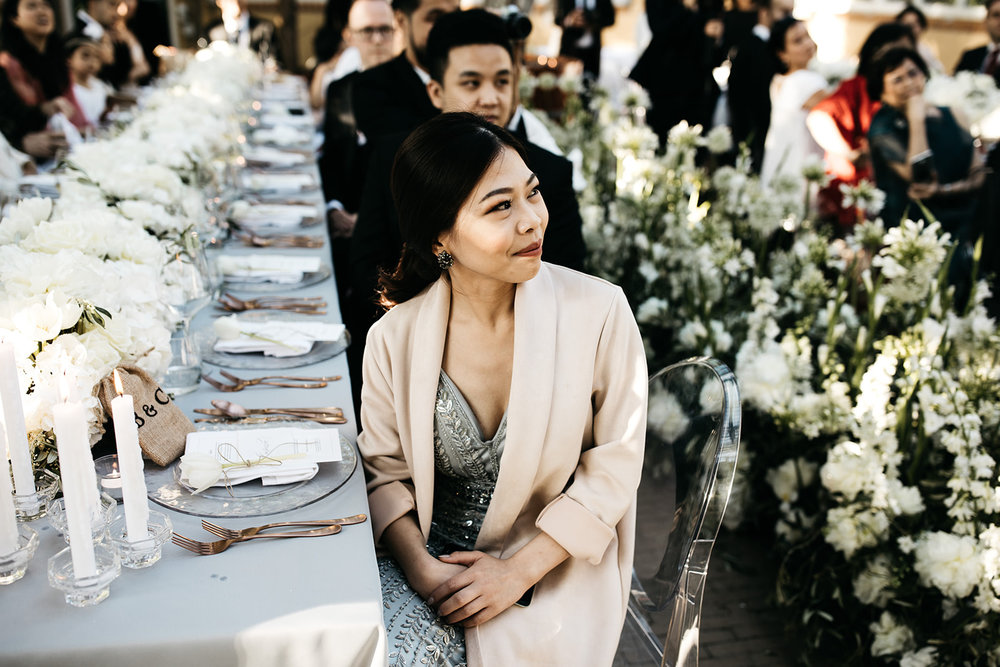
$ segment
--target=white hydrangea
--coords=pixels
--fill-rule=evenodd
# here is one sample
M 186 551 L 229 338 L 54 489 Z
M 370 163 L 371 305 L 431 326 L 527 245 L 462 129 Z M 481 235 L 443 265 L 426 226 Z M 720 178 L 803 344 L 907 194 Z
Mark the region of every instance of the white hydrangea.
M 977 539 L 969 536 L 961 536 L 938 531 L 923 534 L 916 542 L 914 568 L 918 574 L 923 585 L 936 588 L 948 597 L 958 599 L 968 596 L 981 580 L 983 571 Z

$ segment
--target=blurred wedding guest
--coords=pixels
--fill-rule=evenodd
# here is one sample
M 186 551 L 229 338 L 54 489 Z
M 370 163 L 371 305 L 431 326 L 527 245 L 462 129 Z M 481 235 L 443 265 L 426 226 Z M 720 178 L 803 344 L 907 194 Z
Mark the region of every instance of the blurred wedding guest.
M 324 190 L 330 211 L 331 233 L 334 237 L 349 236 L 359 201 L 365 170 L 364 149 L 367 141 L 358 131 L 353 112 L 353 89 L 359 73 L 385 63 L 392 58 L 393 26 L 393 14 L 388 0 L 355 0 L 351 6 L 344 34 L 345 41 L 357 56 L 356 66 L 330 82 L 327 90 L 323 125 L 324 143 L 319 163 Z
M 647 122 L 664 144 L 670 129 L 683 120 L 693 124 L 707 124 L 711 119 L 714 102 L 719 94 L 711 75 L 712 69 L 721 59 L 721 22 L 713 17 L 709 20 L 699 11 L 686 6 L 682 0 L 647 0 L 646 11 L 652 39 L 628 76 L 649 92 L 651 106 L 647 114 Z
M 35 173 L 36 169 L 30 156 L 16 149 L 9 143 L 4 135 L 0 132 L 0 181 L 15 181 L 24 175 Z
M 546 252 L 547 197 L 520 144 L 499 126 L 476 115 L 445 113 L 421 126 L 406 140 L 393 167 L 392 188 L 405 246 L 397 268 L 380 279 L 382 303 L 390 310 L 372 328 L 366 346 L 359 446 L 365 468 L 375 543 L 383 549 L 378 561 L 391 663 L 402 665 L 611 665 L 624 620 L 633 560 L 634 501 L 642 464 L 647 376 L 642 340 L 620 287 L 540 260 Z
M 838 183 L 856 184 L 863 180 L 873 180 L 867 137 L 872 118 L 880 105 L 880 100 L 870 100 L 867 90 L 867 75 L 874 61 L 883 53 L 894 47 L 901 46 L 914 47 L 914 40 L 908 27 L 900 23 L 886 23 L 878 26 L 872 31 L 860 49 L 856 76 L 841 81 L 836 91 L 816 105 L 808 114 L 807 124 L 813 137 L 825 151 L 825 159 L 827 170 Z
M 133 73 L 144 77 L 148 72 L 148 65 L 143 58 L 137 69 L 133 59 L 132 47 L 124 36 L 115 31 L 115 25 L 119 20 L 118 8 L 119 0 L 87 0 L 85 6 L 77 10 L 75 28 L 66 38 L 76 35 L 86 36 L 100 44 L 103 64 L 99 76 L 117 90 L 131 81 Z
M 324 141 L 318 162 L 324 194 L 327 204 L 327 218 L 331 239 L 331 250 L 345 322 L 354 323 L 354 306 L 350 293 L 350 258 L 351 236 L 356 222 L 367 170 L 369 142 L 358 130 L 353 111 L 353 92 L 355 83 L 362 72 L 392 59 L 393 15 L 388 0 L 355 0 L 350 9 L 347 26 L 344 31 L 345 40 L 358 55 L 357 69 L 329 83 L 326 95 L 323 129 Z
M 0 130 L 14 147 L 36 158 L 49 159 L 67 147 L 65 133 L 48 129 L 49 119 L 68 119 L 78 128 L 86 127 L 86 120 L 74 97 L 61 41 L 54 33 L 55 19 L 53 8 L 47 0 L 6 0 L 0 11 Z
M 731 55 L 731 68 L 728 81 L 727 100 L 729 107 L 733 138 L 737 144 L 746 143 L 750 150 L 751 163 L 755 173 L 760 171 L 764 153 L 764 147 L 771 117 L 770 85 L 774 75 L 778 72 L 780 63 L 768 46 L 772 25 L 792 14 L 794 0 L 755 0 L 757 21 L 748 37 L 737 44 Z
M 110 30 L 112 41 L 125 44 L 128 48 L 131 67 L 127 77 L 127 84 L 137 84 L 147 80 L 152 73 L 151 65 L 147 58 L 146 51 L 140 40 L 130 27 L 130 21 L 136 14 L 138 10 L 138 0 L 118 0 L 116 11 L 117 17 Z
M 907 210 L 912 218 L 923 218 L 915 202 L 924 204 L 953 236 L 962 241 L 970 240 L 970 228 L 979 192 L 985 177 L 980 152 L 974 149 L 973 139 L 959 122 L 953 109 L 929 106 L 922 95 L 930 71 L 917 52 L 907 48 L 893 48 L 875 62 L 868 78 L 869 95 L 883 104 L 872 120 L 869 135 L 876 185 L 887 194 L 882 216 L 887 226 L 897 226 Z
M 925 39 L 925 34 L 928 28 L 928 21 L 924 12 L 914 5 L 909 3 L 895 16 L 895 21 L 908 27 L 911 31 L 916 44 L 916 50 L 924 60 L 932 74 L 945 74 L 945 69 L 934 49 Z
M 769 46 L 780 62 L 780 73 L 773 78 L 771 86 L 771 117 L 765 145 L 761 171 L 761 182 L 766 186 L 779 175 L 801 177 L 803 168 L 812 161 L 821 161 L 823 152 L 810 133 L 805 122 L 808 112 L 827 95 L 825 77 L 807 68 L 815 56 L 817 48 L 804 23 L 792 17 L 787 17 L 773 24 L 769 40 Z
M 169 22 L 166 12 L 166 3 L 159 0 L 120 0 L 118 9 L 119 19 L 115 28 L 120 25 L 130 33 L 138 43 L 145 61 L 149 69 L 149 75 L 135 77 L 140 85 L 147 83 L 151 78 L 159 73 L 160 58 L 156 53 L 156 47 L 161 45 L 168 46 L 172 43 L 169 32 Z M 137 56 L 133 55 L 133 61 L 138 62 Z
M 405 47 L 403 52 L 387 62 L 361 73 L 353 84 L 353 110 L 358 129 L 370 140 L 390 134 L 411 131 L 422 122 L 438 114 L 427 94 L 426 86 L 430 79 L 423 61 L 429 32 L 438 18 L 459 8 L 459 0 L 393 0 L 392 5 L 397 26 L 401 30 Z
M 327 87 L 334 80 L 342 77 L 344 73 L 335 73 L 335 70 L 342 59 L 357 63 L 359 58 L 355 49 L 346 44 L 344 34 L 348 20 L 348 14 L 351 4 L 350 0 L 328 0 L 324 8 L 324 22 L 315 34 L 313 41 L 313 56 L 315 64 L 310 77 L 310 103 L 314 109 L 323 109 Z M 356 66 L 346 70 L 351 72 Z
M 65 49 L 74 95 L 89 125 L 93 127 L 100 126 L 107 104 L 109 95 L 114 92 L 109 85 L 97 76 L 102 66 L 100 48 L 97 42 L 83 35 L 67 39 Z
M 207 34 L 209 41 L 227 41 L 256 52 L 263 58 L 273 58 L 276 63 L 282 64 L 280 40 L 275 24 L 269 20 L 252 15 L 248 7 L 248 0 L 216 0 L 216 4 L 221 13 L 221 18 L 208 26 Z
M 582 61 L 585 75 L 588 79 L 596 81 L 600 76 L 601 40 L 601 31 L 615 23 L 615 9 L 610 0 L 558 0 L 555 12 L 555 23 L 562 28 L 559 54 L 577 58 Z
M 968 71 L 984 73 L 992 76 L 1000 88 L 1000 0 L 987 0 L 986 5 L 987 12 L 984 23 L 985 28 L 990 41 L 988 45 L 983 46 L 965 51 L 961 56 L 955 71 Z

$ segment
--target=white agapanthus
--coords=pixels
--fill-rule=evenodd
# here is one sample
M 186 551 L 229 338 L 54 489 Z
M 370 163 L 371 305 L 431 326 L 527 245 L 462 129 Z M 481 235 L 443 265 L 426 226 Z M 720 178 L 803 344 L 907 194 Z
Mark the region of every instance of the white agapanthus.
M 732 149 L 733 145 L 733 138 L 730 128 L 726 125 L 718 125 L 711 129 L 705 138 L 704 143 L 707 149 L 711 152 L 717 154 L 721 154 L 726 153 Z
M 895 597 L 895 592 L 891 586 L 892 580 L 891 562 L 889 556 L 885 553 L 880 553 L 867 562 L 864 569 L 856 576 L 853 582 L 853 594 L 864 604 L 884 608 L 889 601 Z
M 765 478 L 779 500 L 784 503 L 792 503 L 796 501 L 800 490 L 811 485 L 815 478 L 818 465 L 800 457 L 795 459 L 789 459 L 776 468 L 769 470 L 766 474 Z
M 914 644 L 914 638 L 912 630 L 900 623 L 889 611 L 882 613 L 878 621 L 869 625 L 869 629 L 873 634 L 873 639 L 871 647 L 871 655 L 876 657 L 900 654 L 913 648 Z
M 880 268 L 885 281 L 880 292 L 890 299 L 903 304 L 913 303 L 927 298 L 932 286 L 937 280 L 937 274 L 946 256 L 950 237 L 947 233 L 940 234 L 940 224 L 936 222 L 926 225 L 921 221 L 903 220 L 899 226 L 889 229 L 884 238 L 885 246 L 872 261 L 872 265 Z
M 765 412 L 781 410 L 788 404 L 795 392 L 792 370 L 780 344 L 772 340 L 765 340 L 761 343 L 748 339 L 741 347 L 736 356 L 736 366 L 735 371 L 740 384 L 742 399 L 745 405 L 749 404 Z
M 639 324 L 647 324 L 656 321 L 665 315 L 669 306 L 668 300 L 656 297 L 650 297 L 639 306 L 636 312 L 636 319 Z
M 648 405 L 647 428 L 654 431 L 667 443 L 673 443 L 686 431 L 690 422 L 685 411 L 674 394 L 662 387 L 660 383 L 653 382 L 650 387 Z
M 938 653 L 936 647 L 924 647 L 917 651 L 908 651 L 900 658 L 899 667 L 934 667 L 939 664 L 937 659 Z

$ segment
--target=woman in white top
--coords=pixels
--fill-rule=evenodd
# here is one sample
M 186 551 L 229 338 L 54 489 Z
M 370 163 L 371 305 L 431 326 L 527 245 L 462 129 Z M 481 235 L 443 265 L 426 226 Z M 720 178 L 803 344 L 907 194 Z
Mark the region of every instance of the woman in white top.
M 809 110 L 827 95 L 827 82 L 823 76 L 807 68 L 816 53 L 816 46 L 804 24 L 791 16 L 776 22 L 772 28 L 769 43 L 785 71 L 773 78 L 770 90 L 772 108 L 770 126 L 766 140 L 760 180 L 766 186 L 778 175 L 786 174 L 797 177 L 801 176 L 803 167 L 813 160 L 822 160 L 823 150 L 812 137 L 805 123 Z

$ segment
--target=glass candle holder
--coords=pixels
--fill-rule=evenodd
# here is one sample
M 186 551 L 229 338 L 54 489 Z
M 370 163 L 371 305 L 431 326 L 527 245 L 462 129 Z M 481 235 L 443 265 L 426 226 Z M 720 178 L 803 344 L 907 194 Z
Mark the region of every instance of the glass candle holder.
M 106 493 L 117 501 L 122 501 L 122 481 L 119 468 L 117 454 L 110 454 L 99 458 L 95 460 L 95 469 L 102 493 Z
M 97 544 L 95 550 L 96 574 L 77 578 L 74 572 L 70 546 L 65 548 L 50 558 L 48 562 L 48 578 L 50 586 L 64 593 L 66 603 L 78 607 L 94 606 L 109 597 L 111 582 L 119 576 L 121 571 L 120 559 L 115 551 L 105 545 Z
M 24 576 L 29 562 L 35 553 L 39 540 L 35 530 L 24 524 L 19 524 L 18 529 L 18 547 L 14 552 L 7 554 L 0 554 L 0 585 L 7 585 L 19 580 Z
M 19 522 L 27 522 L 35 520 L 46 515 L 53 500 L 60 488 L 60 478 L 54 473 L 46 469 L 42 469 L 34 471 L 35 492 L 31 494 L 19 495 L 13 494 L 16 515 Z
M 124 513 L 114 519 L 108 529 L 111 544 L 120 557 L 122 566 L 134 569 L 139 569 L 149 567 L 158 562 L 162 553 L 162 547 L 170 537 L 172 532 L 172 523 L 167 515 L 150 509 L 147 525 L 147 536 L 137 541 L 129 541 Z
M 92 538 L 95 544 L 102 541 L 106 535 L 108 526 L 112 519 L 117 502 L 106 493 L 101 493 L 101 508 L 91 516 L 91 524 Z M 51 503 L 48 513 L 48 520 L 51 526 L 62 535 L 65 542 L 69 545 L 70 539 L 65 510 L 65 498 L 58 498 Z

